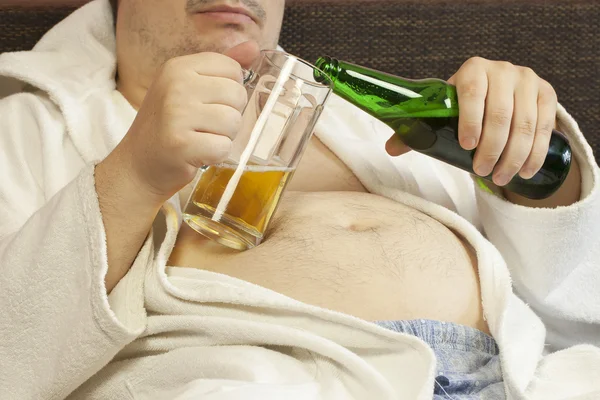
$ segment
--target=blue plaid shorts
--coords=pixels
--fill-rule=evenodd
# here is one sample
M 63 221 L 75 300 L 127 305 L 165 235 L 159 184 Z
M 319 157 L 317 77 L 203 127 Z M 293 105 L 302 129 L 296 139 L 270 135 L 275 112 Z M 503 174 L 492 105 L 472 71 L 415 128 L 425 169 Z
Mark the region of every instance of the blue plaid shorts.
M 409 321 L 380 321 L 376 324 L 394 331 L 413 335 L 423 340 L 433 349 L 437 359 L 437 372 L 433 400 L 469 400 L 506 399 L 505 395 L 498 347 L 494 339 L 485 333 L 473 328 L 451 323 L 427 320 L 413 320 Z

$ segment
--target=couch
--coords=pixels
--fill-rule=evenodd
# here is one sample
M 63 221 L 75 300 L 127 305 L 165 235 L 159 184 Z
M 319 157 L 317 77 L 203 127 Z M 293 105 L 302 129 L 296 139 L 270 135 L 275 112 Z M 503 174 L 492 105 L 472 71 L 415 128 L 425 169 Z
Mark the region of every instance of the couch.
M 560 101 L 576 118 L 600 160 L 600 113 L 596 108 L 600 108 L 600 0 L 320 0 L 288 0 L 281 45 L 287 50 L 312 62 L 323 53 L 409 78 L 439 77 L 448 78 L 468 58 L 476 55 L 492 59 L 509 61 L 516 64 L 529 66 L 554 85 Z M 44 32 L 87 0 L 0 0 L 0 51 L 26 50 L 32 47 Z

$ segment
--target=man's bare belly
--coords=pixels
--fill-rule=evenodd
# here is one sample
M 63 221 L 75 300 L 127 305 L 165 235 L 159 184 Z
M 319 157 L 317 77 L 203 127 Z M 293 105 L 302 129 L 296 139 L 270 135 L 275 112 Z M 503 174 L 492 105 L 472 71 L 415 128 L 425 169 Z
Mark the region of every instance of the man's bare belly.
M 184 224 L 169 261 L 170 265 L 195 268 L 221 273 L 260 285 L 306 303 L 349 314 L 368 320 L 431 319 L 464 324 L 487 332 L 487 326 L 483 319 L 475 255 L 467 244 L 446 227 L 423 213 L 383 197 L 354 191 L 364 189 L 352 176 L 329 180 L 338 184 L 319 184 L 318 192 L 287 191 L 272 223 L 265 242 L 256 248 L 245 252 L 233 251 L 207 240 Z M 292 190 L 312 189 L 312 167 L 305 167 L 295 179 Z M 317 150 L 307 153 L 315 162 L 310 165 L 331 162 L 318 158 L 327 152 L 316 143 Z M 336 160 L 327 169 L 341 175 L 349 174 Z M 335 191 L 322 191 L 333 186 Z

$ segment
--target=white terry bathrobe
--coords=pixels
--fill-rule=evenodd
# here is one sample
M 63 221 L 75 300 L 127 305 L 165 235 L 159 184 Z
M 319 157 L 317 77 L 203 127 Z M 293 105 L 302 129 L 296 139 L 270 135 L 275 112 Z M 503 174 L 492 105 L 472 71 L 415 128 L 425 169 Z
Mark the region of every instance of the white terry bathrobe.
M 256 285 L 214 273 L 165 265 L 182 221 L 177 198 L 166 203 L 157 221 L 167 225 L 166 235 L 153 234 L 144 245 L 129 273 L 108 297 L 103 283 L 108 264 L 105 234 L 94 185 L 94 164 L 104 158 L 125 135 L 136 113 L 115 88 L 115 38 L 108 0 L 97 0 L 80 9 L 49 32 L 32 51 L 0 55 L 0 85 L 4 91 L 17 85 L 25 91 L 0 99 L 0 399 L 287 399 L 431 399 L 434 386 L 435 360 L 432 350 L 422 341 L 349 316 L 304 304 Z M 392 159 L 385 154 L 383 143 L 391 135 L 387 127 L 334 96 L 315 133 L 354 172 L 369 191 L 390 198 L 428 214 L 463 236 L 476 250 L 485 316 L 499 348 L 507 397 L 514 399 L 600 399 L 600 213 L 599 172 L 590 148 L 576 124 L 563 108 L 559 109 L 559 128 L 569 136 L 583 175 L 581 202 L 557 209 L 528 209 L 477 188 L 470 175 L 414 152 Z

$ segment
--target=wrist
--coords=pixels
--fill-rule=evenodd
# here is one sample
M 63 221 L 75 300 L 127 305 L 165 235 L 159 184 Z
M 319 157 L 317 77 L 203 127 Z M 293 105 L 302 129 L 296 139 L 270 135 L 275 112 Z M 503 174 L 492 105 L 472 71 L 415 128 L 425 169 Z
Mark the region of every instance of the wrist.
M 149 190 L 146 185 L 141 182 L 131 168 L 131 163 L 127 162 L 114 151 L 104 160 L 97 165 L 95 169 L 95 183 L 101 210 L 103 215 L 106 213 L 121 217 L 128 216 L 146 219 L 154 218 L 162 205 L 166 200 Z
M 108 270 L 105 277 L 105 284 L 108 294 L 115 286 L 128 272 L 151 229 L 155 218 L 163 204 L 156 197 L 147 192 L 141 184 L 131 177 L 130 170 L 112 153 L 104 161 L 95 166 L 95 185 L 106 236 L 108 263 Z

